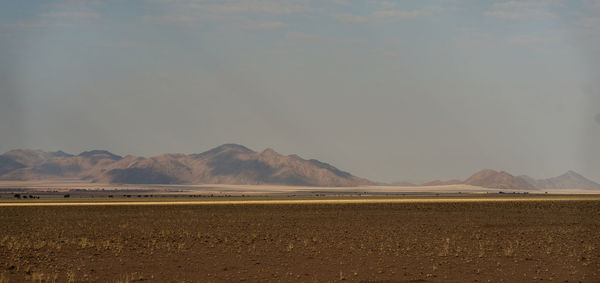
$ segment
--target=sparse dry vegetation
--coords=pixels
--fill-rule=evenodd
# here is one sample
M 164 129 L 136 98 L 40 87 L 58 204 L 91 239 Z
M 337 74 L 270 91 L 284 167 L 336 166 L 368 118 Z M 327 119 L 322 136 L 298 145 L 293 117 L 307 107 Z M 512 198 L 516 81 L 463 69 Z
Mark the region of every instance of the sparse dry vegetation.
M 600 206 L 598 201 L 532 201 L 526 202 L 397 203 L 332 204 L 279 204 L 195 205 L 31 207 L 0 207 L 0 282 L 65 282 L 100 281 L 104 282 L 169 281 L 229 281 L 233 280 L 274 281 L 401 280 L 470 282 L 487 280 L 513 282 L 548 280 L 559 282 L 598 282 L 600 275 Z

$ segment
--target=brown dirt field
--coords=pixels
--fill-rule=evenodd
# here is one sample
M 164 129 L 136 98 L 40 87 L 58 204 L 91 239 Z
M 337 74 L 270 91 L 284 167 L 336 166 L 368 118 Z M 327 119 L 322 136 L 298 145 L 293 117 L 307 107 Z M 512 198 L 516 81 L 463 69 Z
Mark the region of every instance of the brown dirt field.
M 310 203 L 187 205 L 55 206 L 0 207 L 0 282 L 46 281 L 71 282 L 87 281 L 116 282 L 152 281 L 156 282 L 287 281 L 311 282 L 318 281 L 477 282 L 530 282 L 535 281 L 570 282 L 600 282 L 600 202 L 596 200 L 542 201 L 358 203 Z

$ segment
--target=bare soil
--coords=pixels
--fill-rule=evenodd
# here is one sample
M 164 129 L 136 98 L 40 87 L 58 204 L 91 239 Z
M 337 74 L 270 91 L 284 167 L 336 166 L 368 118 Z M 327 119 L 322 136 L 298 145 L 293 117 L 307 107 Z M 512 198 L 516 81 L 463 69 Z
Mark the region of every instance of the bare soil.
M 269 204 L 174 205 L 62 206 L 0 207 L 0 282 L 46 281 L 67 282 L 93 281 L 108 282 L 153 281 L 158 282 L 281 281 L 340 281 L 455 282 L 528 282 L 537 281 L 568 282 L 600 282 L 600 200 L 540 200 L 521 202 L 418 202 L 396 203 L 303 203 Z

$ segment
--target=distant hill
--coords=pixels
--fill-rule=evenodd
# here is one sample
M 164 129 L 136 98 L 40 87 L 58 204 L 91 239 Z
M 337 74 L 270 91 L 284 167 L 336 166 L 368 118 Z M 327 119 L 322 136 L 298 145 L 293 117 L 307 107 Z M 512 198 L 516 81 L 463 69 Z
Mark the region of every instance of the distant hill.
M 524 175 L 520 177 L 532 185 L 539 189 L 577 189 L 596 190 L 600 190 L 600 184 L 592 181 L 573 171 L 569 171 L 559 176 L 546 179 L 539 179 L 537 180 L 528 176 Z
M 165 154 L 149 158 L 130 156 L 123 157 L 104 150 L 95 150 L 83 152 L 77 156 L 61 152 L 45 152 L 37 150 L 12 150 L 0 156 L 0 179 L 9 180 L 32 180 L 54 178 L 78 178 L 92 182 L 139 184 L 265 184 L 323 186 L 343 186 L 374 185 L 371 181 L 354 176 L 331 165 L 314 159 L 306 160 L 296 155 L 284 156 L 271 149 L 267 149 L 261 152 L 256 152 L 238 144 L 226 144 L 198 154 Z
M 525 180 L 519 177 L 516 177 L 508 173 L 503 171 L 499 172 L 489 169 L 485 169 L 476 173 L 467 179 L 463 183 L 465 184 L 484 187 L 488 188 L 507 189 L 520 189 L 524 190 L 529 189 L 537 189 Z
M 464 184 L 483 187 L 487 188 L 506 189 L 531 190 L 536 188 L 525 180 L 519 177 L 516 177 L 504 171 L 499 172 L 489 169 L 484 169 L 474 174 L 465 180 L 463 181 L 455 179 L 444 181 L 440 180 L 436 180 L 424 183 L 420 186 L 442 186 Z
M 575 189 L 600 190 L 600 184 L 592 181 L 573 171 L 569 171 L 566 173 L 556 177 L 545 179 L 541 179 L 537 180 L 525 175 L 515 176 L 503 171 L 499 172 L 489 169 L 484 169 L 474 174 L 464 181 L 455 179 L 446 181 L 436 180 L 422 184 L 421 186 L 436 186 L 464 184 L 489 188 L 526 190 L 547 189 Z

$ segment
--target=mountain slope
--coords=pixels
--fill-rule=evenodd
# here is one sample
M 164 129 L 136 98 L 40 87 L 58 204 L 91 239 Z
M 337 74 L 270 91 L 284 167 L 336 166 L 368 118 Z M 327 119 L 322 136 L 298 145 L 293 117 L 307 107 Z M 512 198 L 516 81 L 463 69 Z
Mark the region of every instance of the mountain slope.
M 296 155 L 284 156 L 271 149 L 267 149 L 261 152 L 255 152 L 243 146 L 234 144 L 226 144 L 198 154 L 165 154 L 148 158 L 130 156 L 122 157 L 103 150 L 88 151 L 75 156 L 63 152 L 51 153 L 39 151 L 21 150 L 6 152 L 0 160 L 0 179 L 27 180 L 50 178 L 78 178 L 94 182 L 111 183 L 152 184 L 264 184 L 322 186 L 344 186 L 373 185 L 371 181 L 356 177 L 329 164 L 316 160 L 306 160 Z
M 10 159 L 18 163 L 24 165 L 10 168 L 12 170 L 5 170 L 0 175 L 0 179 L 9 180 L 35 180 L 51 178 L 80 178 L 84 173 L 99 167 L 102 167 L 112 163 L 120 157 L 106 151 L 99 151 L 85 152 L 80 155 L 76 156 L 65 153 L 61 151 L 55 152 L 45 152 L 38 150 L 13 150 L 1 155 L 5 159 Z
M 546 179 L 541 179 L 537 180 L 528 176 L 519 176 L 532 185 L 539 189 L 579 189 L 596 190 L 600 190 L 600 184 L 592 181 L 573 171 L 569 171 L 559 176 Z
M 25 165 L 16 161 L 12 158 L 7 156 L 0 156 L 0 175 L 2 175 L 18 169 L 24 168 L 27 166 Z

